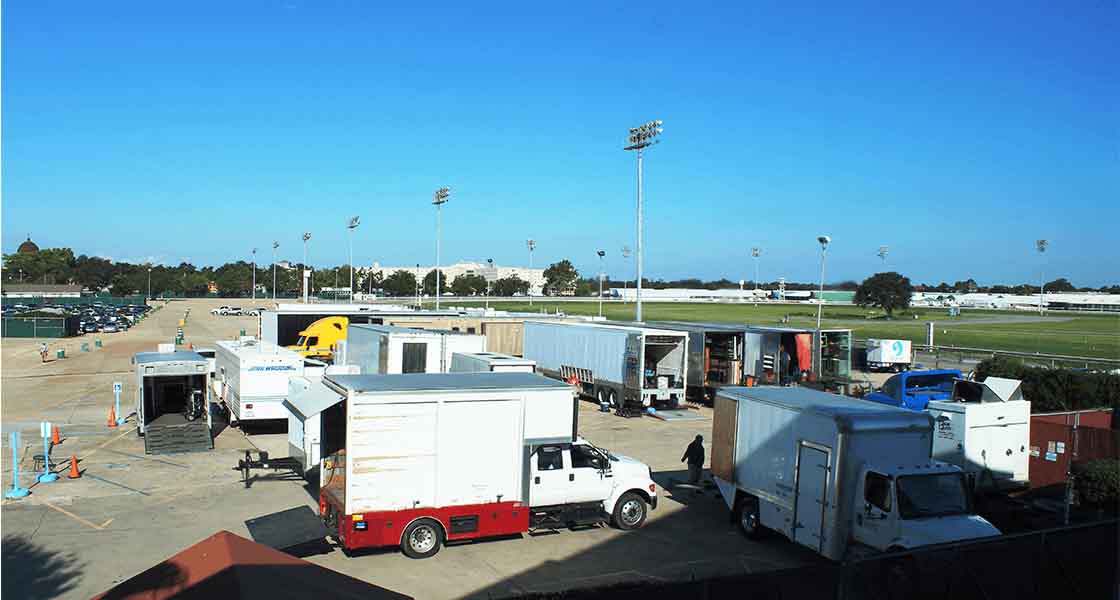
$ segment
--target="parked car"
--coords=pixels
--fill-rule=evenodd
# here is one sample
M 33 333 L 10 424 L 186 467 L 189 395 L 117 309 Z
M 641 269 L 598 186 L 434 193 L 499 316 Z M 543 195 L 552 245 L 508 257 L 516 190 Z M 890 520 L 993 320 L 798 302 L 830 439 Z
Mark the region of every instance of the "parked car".
M 109 322 L 101 326 L 100 331 L 102 333 L 114 333 L 119 331 L 119 328 L 113 323 Z

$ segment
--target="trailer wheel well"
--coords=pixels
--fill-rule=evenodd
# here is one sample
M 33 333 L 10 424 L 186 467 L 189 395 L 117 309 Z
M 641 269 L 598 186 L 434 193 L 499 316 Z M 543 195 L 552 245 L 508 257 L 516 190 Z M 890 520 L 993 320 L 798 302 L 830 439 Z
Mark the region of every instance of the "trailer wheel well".
M 643 500 L 648 504 L 652 503 L 652 499 L 647 490 L 639 488 L 632 488 L 623 493 L 619 495 L 619 499 L 626 493 L 635 493 L 642 497 Z
M 404 525 L 404 526 L 401 530 L 401 535 L 398 544 L 404 544 L 404 532 L 414 523 L 421 520 L 430 520 L 438 525 L 442 540 L 447 541 L 447 532 L 442 522 L 436 516 L 423 516 L 423 515 L 414 518 Z

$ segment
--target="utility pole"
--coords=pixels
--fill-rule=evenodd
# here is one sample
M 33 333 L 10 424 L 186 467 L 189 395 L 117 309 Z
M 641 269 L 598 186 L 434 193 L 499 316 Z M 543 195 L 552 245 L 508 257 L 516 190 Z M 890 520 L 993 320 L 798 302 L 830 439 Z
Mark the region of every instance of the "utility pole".
M 642 296 L 643 244 L 643 187 L 642 183 L 643 173 L 643 150 L 659 142 L 655 137 L 663 132 L 661 120 L 655 120 L 629 130 L 628 144 L 623 150 L 637 150 L 637 288 L 636 321 L 642 321 Z
M 349 256 L 350 278 L 349 298 L 352 303 L 353 301 L 354 279 L 353 252 L 353 237 L 354 231 L 359 225 L 359 216 L 354 216 L 349 221 L 347 226 L 349 234 Z
M 821 248 L 820 284 L 819 290 L 817 320 L 817 334 L 819 335 L 821 327 L 822 312 L 823 306 L 823 290 L 825 261 L 827 248 L 831 241 L 830 236 L 824 235 L 817 238 Z
M 531 282 L 533 275 L 533 250 L 535 249 L 536 243 L 533 239 L 528 239 L 526 243 L 529 255 L 529 272 L 528 276 L 530 281 L 530 284 L 527 290 L 527 294 L 529 298 L 529 303 L 531 307 L 533 305 L 532 282 Z
M 272 245 L 273 253 L 273 263 L 272 267 L 273 275 L 273 286 L 272 284 L 273 297 L 274 303 L 277 298 L 277 290 L 276 292 L 277 284 L 277 250 L 279 246 L 278 241 L 274 241 Z
M 436 205 L 437 209 L 436 261 L 435 274 L 435 294 L 436 302 L 435 307 L 438 312 L 440 306 L 441 287 L 440 266 L 441 224 L 441 211 L 442 205 L 448 202 L 450 190 L 448 187 L 440 187 L 434 194 L 432 204 Z

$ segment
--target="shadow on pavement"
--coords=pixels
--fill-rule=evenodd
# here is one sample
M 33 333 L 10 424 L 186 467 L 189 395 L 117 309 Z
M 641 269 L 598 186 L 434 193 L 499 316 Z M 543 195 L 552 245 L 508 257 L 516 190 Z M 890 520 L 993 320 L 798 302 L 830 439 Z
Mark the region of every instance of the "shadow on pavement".
M 45 549 L 24 536 L 12 535 L 3 538 L 0 550 L 2 554 L 2 585 L 0 596 L 7 598 L 41 598 L 46 599 L 59 597 L 74 588 L 82 573 L 82 566 L 73 555 L 63 552 L 57 552 Z

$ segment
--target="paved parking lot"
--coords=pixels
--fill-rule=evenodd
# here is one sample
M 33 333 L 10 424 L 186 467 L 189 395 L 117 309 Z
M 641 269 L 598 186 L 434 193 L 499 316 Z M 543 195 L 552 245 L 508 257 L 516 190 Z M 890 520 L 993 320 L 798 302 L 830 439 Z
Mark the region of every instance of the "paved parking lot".
M 66 349 L 68 358 L 40 364 L 35 340 L 4 340 L 2 351 L 3 431 L 23 431 L 22 483 L 33 491 L 29 498 L 3 502 L 3 592 L 6 597 L 51 598 L 87 598 L 222 529 L 248 537 L 245 520 L 302 505 L 315 506 L 314 492 L 298 480 L 259 481 L 245 490 L 234 467 L 245 448 L 263 449 L 278 457 L 287 454 L 286 433 L 274 430 L 246 435 L 238 429 L 222 428 L 212 452 L 145 457 L 142 442 L 131 426 L 106 427 L 114 380 L 124 383 L 123 405 L 130 406 L 135 394 L 128 361 L 134 352 L 154 350 L 156 343 L 170 340 L 187 306 L 192 312 L 185 328 L 187 342 L 200 346 L 236 336 L 241 329 L 255 334 L 257 321 L 251 317 L 219 317 L 208 314 L 220 301 L 193 300 L 170 303 L 128 332 L 101 335 L 105 347 L 86 353 L 78 347 L 96 336 L 51 344 Z M 712 488 L 699 491 L 675 485 L 686 477 L 679 456 L 696 433 L 710 434 L 710 412 L 701 408 L 702 421 L 666 422 L 649 418 L 626 419 L 602 413 L 586 402 L 579 415 L 580 433 L 594 443 L 649 463 L 662 490 L 662 500 L 643 529 L 626 533 L 605 527 L 450 546 L 431 559 L 416 562 L 391 549 L 349 556 L 330 548 L 306 558 L 315 563 L 420 598 L 500 597 L 518 591 L 546 591 L 639 579 L 674 579 L 713 574 L 755 572 L 816 563 L 820 558 L 780 539 L 749 542 L 728 522 L 727 509 Z M 55 449 L 55 460 L 78 456 L 83 477 L 36 485 L 30 472 L 32 450 L 42 451 L 37 422 L 46 419 L 61 424 L 63 443 Z M 10 450 L 4 449 L 4 487 L 11 487 Z

